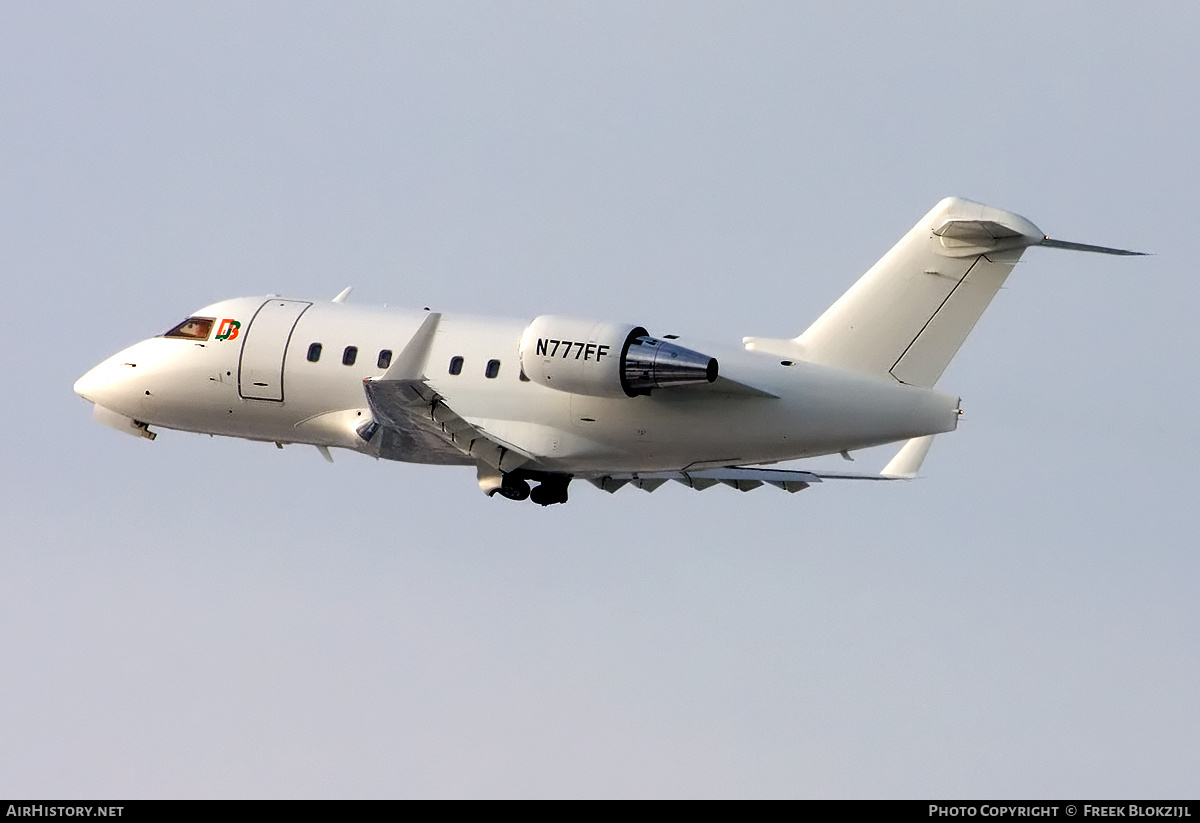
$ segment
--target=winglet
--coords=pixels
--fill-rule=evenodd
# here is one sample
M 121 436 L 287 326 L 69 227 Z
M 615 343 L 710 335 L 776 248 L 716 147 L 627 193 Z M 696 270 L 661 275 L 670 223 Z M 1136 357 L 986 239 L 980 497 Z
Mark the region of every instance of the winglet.
M 334 303 L 344 303 L 350 295 L 354 287 L 350 286 L 341 291 L 332 301 Z
M 934 439 L 934 434 L 910 439 L 883 469 L 880 476 L 893 479 L 911 479 L 916 477 Z

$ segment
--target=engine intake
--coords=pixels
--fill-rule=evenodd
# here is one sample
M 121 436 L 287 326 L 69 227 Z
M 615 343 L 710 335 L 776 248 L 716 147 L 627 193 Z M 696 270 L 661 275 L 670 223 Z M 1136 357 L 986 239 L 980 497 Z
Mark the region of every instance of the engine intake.
M 653 389 L 714 382 L 718 374 L 718 363 L 714 358 L 651 336 L 644 327 L 552 316 L 540 316 L 527 327 L 521 339 L 520 358 L 523 372 L 532 381 L 558 390 L 601 397 L 631 397 L 649 394 Z

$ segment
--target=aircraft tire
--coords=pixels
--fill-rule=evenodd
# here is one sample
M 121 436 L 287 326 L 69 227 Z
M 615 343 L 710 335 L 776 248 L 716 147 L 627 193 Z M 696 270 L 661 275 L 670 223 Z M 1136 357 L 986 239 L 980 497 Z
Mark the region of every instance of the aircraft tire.
M 509 475 L 505 475 L 501 487 L 495 490 L 493 494 L 498 493 L 508 499 L 518 501 L 522 501 L 528 499 L 531 494 L 530 488 L 527 482 L 518 478 L 514 478 Z
M 531 501 L 543 506 L 565 503 L 568 498 L 566 482 L 556 482 L 546 481 L 534 488 L 530 494 Z

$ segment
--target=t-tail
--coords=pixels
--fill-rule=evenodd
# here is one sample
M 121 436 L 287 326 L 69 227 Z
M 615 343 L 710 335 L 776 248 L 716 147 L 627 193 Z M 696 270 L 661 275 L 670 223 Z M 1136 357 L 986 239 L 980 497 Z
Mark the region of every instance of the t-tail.
M 1050 239 L 1031 222 L 1019 215 L 952 196 L 941 201 L 812 325 L 800 336 L 787 340 L 745 338 L 747 349 L 773 352 L 874 376 L 889 377 L 907 385 L 933 387 L 1025 250 L 1037 246 L 1120 255 L 1141 255 L 1139 252 Z

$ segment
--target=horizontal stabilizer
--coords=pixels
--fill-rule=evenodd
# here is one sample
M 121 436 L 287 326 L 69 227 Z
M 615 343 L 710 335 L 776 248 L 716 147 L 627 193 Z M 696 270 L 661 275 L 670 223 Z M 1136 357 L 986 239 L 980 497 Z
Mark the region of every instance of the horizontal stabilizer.
M 1129 250 L 1052 239 L 1046 236 L 1038 245 L 1047 247 L 1122 256 L 1147 256 L 1147 253 Z

